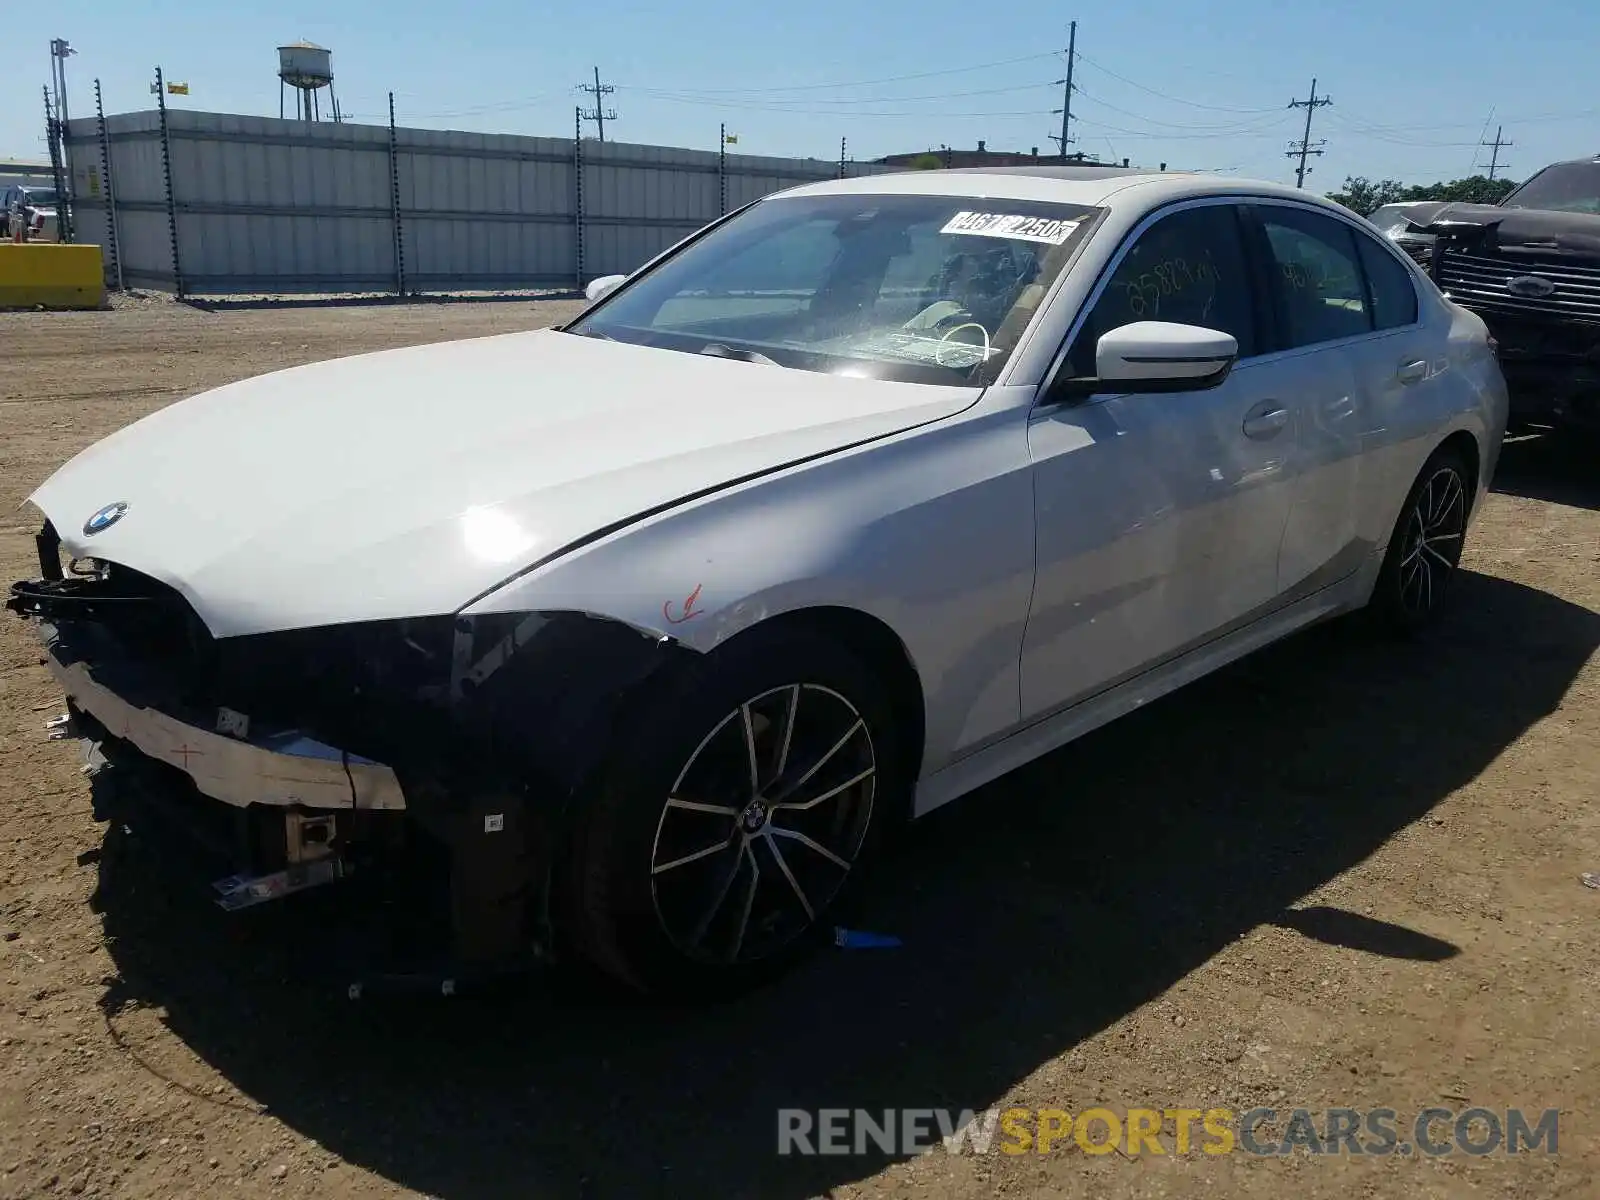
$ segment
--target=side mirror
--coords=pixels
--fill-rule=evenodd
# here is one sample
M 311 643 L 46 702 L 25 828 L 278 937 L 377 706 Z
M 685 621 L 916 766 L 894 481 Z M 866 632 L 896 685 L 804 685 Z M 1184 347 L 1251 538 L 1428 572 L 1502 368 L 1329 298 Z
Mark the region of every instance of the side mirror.
M 617 274 L 600 277 L 593 280 L 585 287 L 585 298 L 592 303 L 604 298 L 612 292 L 626 280 L 626 275 Z
M 1114 391 L 1127 393 L 1202 390 L 1216 387 L 1225 381 L 1238 357 L 1238 341 L 1227 333 L 1198 326 L 1156 321 L 1139 321 L 1107 332 L 1097 341 L 1095 391 Z

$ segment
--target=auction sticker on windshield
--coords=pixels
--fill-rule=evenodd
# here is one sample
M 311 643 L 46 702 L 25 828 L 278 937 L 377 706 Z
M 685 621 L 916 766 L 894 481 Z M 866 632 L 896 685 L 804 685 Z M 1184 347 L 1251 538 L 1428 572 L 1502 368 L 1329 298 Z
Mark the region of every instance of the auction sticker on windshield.
M 1064 244 L 1078 227 L 1079 221 L 1027 216 L 1014 214 L 963 211 L 958 213 L 941 229 L 940 233 L 1005 238 L 1038 242 L 1058 246 Z

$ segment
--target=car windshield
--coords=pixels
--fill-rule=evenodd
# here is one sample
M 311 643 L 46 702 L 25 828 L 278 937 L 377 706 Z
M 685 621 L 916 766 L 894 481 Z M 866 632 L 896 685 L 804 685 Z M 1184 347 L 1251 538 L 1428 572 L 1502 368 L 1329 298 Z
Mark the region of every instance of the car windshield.
M 34 206 L 52 206 L 56 204 L 58 194 L 52 189 L 26 189 L 22 195 L 23 203 Z
M 1510 194 L 1502 204 L 1507 207 L 1590 213 L 1600 213 L 1600 162 L 1581 162 L 1552 165 L 1539 172 Z
M 711 354 L 801 369 L 907 381 L 978 386 L 993 380 L 1052 284 L 1085 236 L 1099 209 L 1064 204 L 938 196 L 825 195 L 764 200 L 628 283 L 567 329 L 571 332 L 691 353 Z

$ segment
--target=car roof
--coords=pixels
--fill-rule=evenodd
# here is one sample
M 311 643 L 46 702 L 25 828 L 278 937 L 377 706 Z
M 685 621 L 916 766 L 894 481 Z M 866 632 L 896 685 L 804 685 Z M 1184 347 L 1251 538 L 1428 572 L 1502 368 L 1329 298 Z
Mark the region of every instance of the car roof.
M 1049 201 L 1097 207 L 1127 202 L 1143 209 L 1185 198 L 1215 195 L 1289 198 L 1344 212 L 1334 203 L 1312 193 L 1269 181 L 1237 178 L 1201 172 L 1165 171 L 1112 167 L 1043 166 L 1039 167 L 987 167 L 895 172 L 805 184 L 776 194 L 780 196 L 864 195 L 930 195 L 956 198 Z
M 1600 164 L 1600 154 L 1558 161 L 1546 165 L 1542 170 L 1552 166 L 1584 165 L 1589 166 Z

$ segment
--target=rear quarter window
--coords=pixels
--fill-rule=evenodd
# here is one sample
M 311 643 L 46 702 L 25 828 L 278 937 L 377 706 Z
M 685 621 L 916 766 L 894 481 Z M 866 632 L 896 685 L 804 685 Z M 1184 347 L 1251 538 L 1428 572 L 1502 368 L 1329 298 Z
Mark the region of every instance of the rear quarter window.
M 1410 271 L 1369 235 L 1357 234 L 1356 239 L 1370 288 L 1375 329 L 1380 330 L 1402 327 L 1418 321 L 1418 301 L 1415 282 Z

